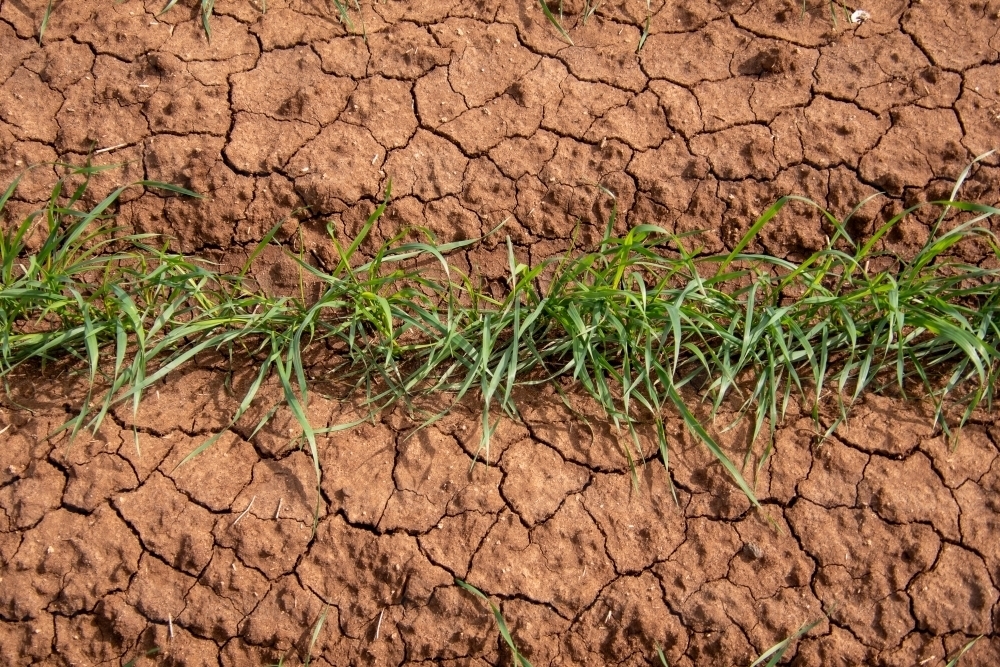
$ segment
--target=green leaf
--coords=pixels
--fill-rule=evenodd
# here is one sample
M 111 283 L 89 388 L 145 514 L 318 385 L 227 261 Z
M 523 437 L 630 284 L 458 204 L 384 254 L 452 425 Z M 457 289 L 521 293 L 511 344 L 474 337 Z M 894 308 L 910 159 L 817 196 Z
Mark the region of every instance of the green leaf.
M 480 591 L 471 585 L 457 578 L 456 577 L 455 583 L 465 590 L 471 593 L 486 603 L 492 612 L 497 623 L 501 635 L 511 651 L 516 665 L 523 667 L 532 667 L 530 662 L 521 654 L 514 642 L 505 620 L 499 608 Z
M 553 14 L 544 0 L 539 0 L 539 4 L 545 16 L 549 21 L 557 30 L 564 39 L 573 47 L 574 43 L 572 39 L 563 27 L 558 19 Z

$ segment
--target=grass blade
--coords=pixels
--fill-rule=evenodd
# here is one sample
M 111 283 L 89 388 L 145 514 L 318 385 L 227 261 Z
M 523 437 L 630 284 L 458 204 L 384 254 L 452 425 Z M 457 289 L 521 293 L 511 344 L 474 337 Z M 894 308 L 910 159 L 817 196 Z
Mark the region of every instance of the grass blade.
M 45 33 L 51 16 L 54 0 L 48 0 L 39 29 L 38 42 L 41 45 Z
M 532 667 L 530 662 L 522 655 L 514 642 L 505 620 L 499 608 L 480 591 L 471 585 L 461 580 L 456 578 L 455 583 L 463 589 L 473 594 L 487 604 L 492 612 L 497 623 L 501 635 L 511 651 L 516 665 L 523 667 Z
M 755 661 L 751 663 L 750 667 L 757 667 L 762 664 L 764 660 L 768 660 L 765 667 L 776 667 L 787 650 L 794 641 L 807 634 L 815 627 L 823 621 L 826 617 L 825 616 L 804 624 L 790 636 L 771 647 L 759 656 Z
M 956 667 L 961 659 L 984 635 L 979 635 L 962 646 L 962 647 L 954 657 L 947 662 L 946 667 Z
M 559 20 L 552 12 L 544 0 L 539 0 L 539 4 L 545 16 L 548 20 L 557 30 L 570 46 L 574 46 L 573 40 L 561 24 Z

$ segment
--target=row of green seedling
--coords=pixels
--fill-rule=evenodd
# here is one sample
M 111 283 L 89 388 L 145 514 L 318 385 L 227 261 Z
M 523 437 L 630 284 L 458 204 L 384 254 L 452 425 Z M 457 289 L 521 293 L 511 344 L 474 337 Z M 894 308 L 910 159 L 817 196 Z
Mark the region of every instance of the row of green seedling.
M 637 224 L 622 237 L 613 236 L 614 212 L 600 245 L 525 265 L 507 239 L 508 288 L 497 298 L 478 276 L 460 272 L 448 256 L 478 244 L 480 239 L 438 244 L 428 230 L 407 230 L 379 244 L 370 238 L 391 199 L 389 189 L 355 238 L 342 241 L 329 227 L 337 262 L 322 269 L 289 252 L 320 295 L 278 296 L 262 292 L 248 277 L 249 268 L 282 226 L 276 225 L 253 251 L 242 271 L 225 275 L 202 261 L 172 252 L 157 237 L 124 233 L 108 215 L 123 187 L 86 212 L 77 209 L 94 167 L 71 172 L 83 184 L 65 194 L 60 180 L 46 205 L 0 236 L 0 377 L 25 364 L 70 357 L 80 360 L 91 387 L 101 386 L 101 395 L 84 397 L 79 415 L 64 427 L 73 434 L 98 427 L 111 408 L 124 402 L 136 410 L 146 390 L 207 351 L 257 360 L 254 379 L 225 430 L 244 415 L 269 377 L 278 377 L 288 407 L 300 423 L 319 478 L 316 438 L 331 429 L 317 430 L 306 419 L 310 385 L 304 359 L 310 346 L 325 345 L 339 351 L 339 365 L 329 371 L 362 391 L 372 413 L 422 397 L 446 395 L 456 402 L 474 398 L 481 403 L 481 452 L 490 462 L 489 441 L 501 417 L 519 418 L 514 389 L 523 384 L 573 384 L 598 403 L 624 435 L 621 448 L 634 474 L 642 458 L 636 426 L 643 421 L 655 425 L 660 458 L 669 467 L 670 446 L 664 419 L 677 413 L 754 505 L 758 501 L 745 473 L 761 469 L 772 449 L 752 450 L 760 434 L 769 442 L 792 400 L 810 405 L 818 426 L 822 401 L 833 401 L 836 416 L 820 436 L 833 431 L 865 389 L 919 394 L 933 403 L 938 424 L 946 431 L 963 424 L 978 406 L 991 407 L 1000 368 L 1000 291 L 997 287 L 998 240 L 984 223 L 998 209 L 955 199 L 966 169 L 932 228 L 927 242 L 910 258 L 883 251 L 885 235 L 917 207 L 902 211 L 861 242 L 848 235 L 846 223 L 821 210 L 832 233 L 826 246 L 800 262 L 747 251 L 760 232 L 794 197 L 783 197 L 767 210 L 728 254 L 702 254 L 693 235 L 677 236 L 656 225 Z M 743 460 L 732 460 L 710 432 L 709 423 L 724 404 L 753 424 Z M 978 239 L 995 262 L 978 266 L 956 260 L 955 246 Z M 193 195 L 171 185 L 143 182 L 136 185 Z M 26 245 L 38 226 L 44 234 L 39 246 Z M 17 185 L 15 181 L 0 200 L 0 214 Z M 956 406 L 961 410 L 953 423 L 946 418 Z M 215 442 L 211 437 L 185 461 Z

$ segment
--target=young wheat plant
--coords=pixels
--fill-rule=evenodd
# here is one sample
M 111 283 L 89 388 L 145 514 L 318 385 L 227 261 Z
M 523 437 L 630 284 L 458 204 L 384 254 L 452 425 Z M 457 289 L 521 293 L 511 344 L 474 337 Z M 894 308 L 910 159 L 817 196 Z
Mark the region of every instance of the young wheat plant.
M 753 423 L 751 444 L 760 433 L 773 434 L 793 399 L 811 404 L 818 425 L 821 402 L 830 399 L 839 407 L 827 434 L 847 417 L 851 405 L 866 390 L 918 393 L 933 402 L 941 429 L 962 425 L 980 405 L 991 407 L 1000 374 L 1000 299 L 997 238 L 982 222 L 1000 211 L 985 205 L 954 201 L 965 171 L 949 201 L 935 203 L 942 211 L 924 246 L 910 259 L 879 250 L 881 238 L 918 207 L 908 208 L 881 226 L 864 243 L 851 238 L 844 223 L 822 210 L 833 232 L 827 246 L 800 262 L 744 251 L 762 230 L 794 197 L 783 197 L 767 210 L 728 254 L 700 255 L 683 239 L 655 225 L 639 224 L 622 237 L 613 237 L 614 212 L 598 249 L 568 253 L 530 267 L 518 262 L 509 239 L 507 290 L 499 297 L 449 263 L 448 254 L 478 243 L 478 239 L 444 244 L 397 235 L 363 258 L 358 253 L 388 205 L 390 191 L 349 244 L 330 235 L 339 260 L 329 271 L 292 256 L 321 289 L 318 298 L 267 295 L 246 278 L 248 268 L 281 226 L 270 230 L 240 273 L 227 275 L 157 244 L 150 236 L 122 234 L 106 217 L 122 187 L 89 212 L 77 209 L 93 167 L 71 172 L 85 181 L 67 198 L 58 182 L 46 206 L 0 234 L 0 378 L 25 364 L 70 357 L 81 361 L 92 388 L 101 380 L 103 395 L 83 397 L 79 415 L 64 427 L 73 433 L 98 427 L 111 407 L 124 402 L 137 409 L 143 392 L 205 351 L 241 354 L 257 361 L 254 379 L 226 430 L 247 411 L 267 377 L 276 376 L 311 454 L 318 483 L 317 431 L 306 418 L 309 390 L 303 353 L 321 343 L 338 352 L 337 376 L 355 382 L 373 413 L 403 401 L 445 393 L 453 402 L 476 396 L 482 407 L 481 446 L 485 450 L 502 414 L 518 418 L 513 389 L 525 383 L 573 384 L 596 401 L 624 433 L 622 451 L 634 471 L 640 457 L 635 425 L 643 419 L 655 423 L 662 462 L 670 462 L 664 415 L 674 410 L 756 506 L 753 485 L 743 476 L 754 452 L 748 447 L 742 465 L 729 458 L 687 401 L 699 396 L 713 415 L 727 401 Z M 955 260 L 955 247 L 978 240 L 994 262 L 979 266 Z M 25 242 L 36 225 L 46 234 L 40 246 L 29 249 Z M 770 446 L 756 453 L 755 472 L 768 460 Z M 185 193 L 177 187 L 145 182 L 137 184 Z M 215 442 L 215 435 L 188 456 L 187 461 Z M 0 199 L 1 214 L 17 182 Z M 954 423 L 945 419 L 957 405 L 961 412 Z M 964 222 L 951 222 L 949 213 L 964 213 Z

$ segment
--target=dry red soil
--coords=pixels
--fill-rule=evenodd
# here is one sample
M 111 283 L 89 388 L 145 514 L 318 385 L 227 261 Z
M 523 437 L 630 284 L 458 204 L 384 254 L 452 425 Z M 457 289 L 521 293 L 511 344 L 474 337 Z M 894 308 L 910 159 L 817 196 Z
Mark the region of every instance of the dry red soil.
M 918 406 L 871 396 L 821 445 L 812 419 L 793 414 L 778 431 L 774 454 L 755 482 L 765 509 L 754 511 L 706 451 L 674 423 L 669 477 L 649 441 L 634 485 L 615 430 L 595 411 L 585 423 L 549 393 L 523 395 L 524 423 L 503 422 L 487 463 L 469 471 L 479 440 L 476 415 L 461 408 L 420 432 L 402 411 L 320 440 L 321 497 L 309 457 L 294 445 L 300 431 L 284 412 L 253 438 L 249 415 L 194 463 L 175 465 L 235 411 L 224 367 L 190 368 L 147 396 L 137 416 L 123 409 L 74 444 L 44 437 L 70 417 L 84 392 L 63 375 L 15 379 L 0 408 L 0 664 L 121 665 L 155 646 L 162 652 L 137 664 L 236 666 L 300 661 L 320 614 L 327 612 L 311 658 L 314 665 L 509 664 L 510 657 L 488 608 L 453 583 L 464 578 L 498 602 L 523 653 L 536 665 L 655 664 L 658 645 L 671 665 L 742 665 L 810 620 L 825 619 L 786 654 L 797 665 L 940 665 L 973 637 L 983 634 L 962 665 L 1000 665 L 1000 429 L 991 415 L 976 415 L 952 448 Z M 86 159 L 127 164 L 96 179 L 95 198 L 120 183 L 145 177 L 182 184 L 209 196 L 201 201 L 130 191 L 117 211 L 124 226 L 170 235 L 177 250 L 238 261 L 275 222 L 309 205 L 279 236 L 319 265 L 332 258 L 325 225 L 352 235 L 392 178 L 394 197 L 377 237 L 420 224 L 447 240 L 478 237 L 505 219 L 517 252 L 530 262 L 565 250 L 579 220 L 582 244 L 599 237 L 611 207 L 603 187 L 617 195 L 620 231 L 646 221 L 680 232 L 701 229 L 706 252 L 731 246 L 762 210 L 783 194 L 805 195 L 842 216 L 869 194 L 884 191 L 856 216 L 850 230 L 861 238 L 907 204 L 946 196 L 958 172 L 1000 138 L 1000 4 L 995 0 L 865 1 L 871 20 L 852 25 L 839 5 L 780 2 L 652 2 L 648 38 L 637 56 L 647 4 L 640 0 L 608 0 L 584 26 L 581 1 L 564 3 L 567 45 L 533 0 L 362 0 L 351 33 L 319 2 L 219 0 L 207 41 L 195 3 L 183 1 L 161 16 L 162 2 L 84 0 L 56 3 L 41 46 L 36 38 L 47 0 L 0 0 L 0 181 L 4 186 L 29 164 Z M 822 246 L 827 230 L 816 212 L 802 206 L 771 223 L 754 248 L 797 257 Z M 27 174 L 7 214 L 13 220 L 47 198 L 59 168 L 41 167 Z M 994 155 L 975 169 L 961 196 L 993 205 L 1000 199 L 1000 161 Z M 274 290 L 298 284 L 293 266 L 276 250 L 265 253 L 256 278 Z M 929 226 L 917 215 L 885 237 L 887 248 L 904 253 L 926 240 Z M 315 396 L 309 410 L 316 428 L 353 420 L 355 407 Z M 464 264 L 491 279 L 505 271 L 486 245 L 468 251 Z M 724 436 L 733 457 L 742 461 L 739 427 Z

